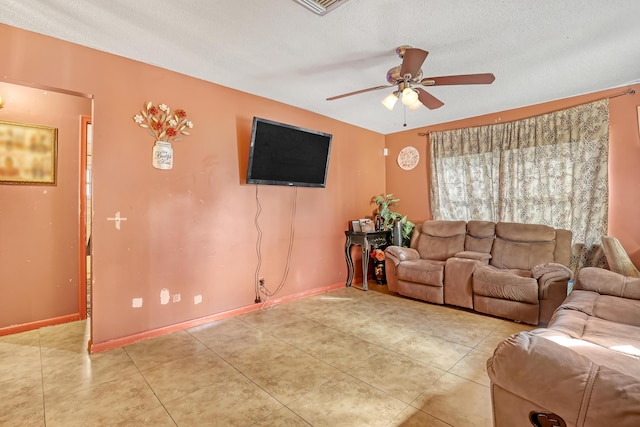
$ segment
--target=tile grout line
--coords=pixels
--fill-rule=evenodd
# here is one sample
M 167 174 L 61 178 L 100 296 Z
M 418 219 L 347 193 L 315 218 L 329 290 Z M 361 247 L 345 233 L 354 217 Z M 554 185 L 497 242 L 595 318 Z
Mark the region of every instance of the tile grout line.
M 42 398 L 43 420 L 43 425 L 46 427 L 46 400 L 45 387 L 44 372 L 43 359 L 42 348 L 41 335 L 41 331 L 39 328 L 38 333 L 38 345 L 39 349 L 40 371 L 41 376 Z
M 122 348 L 129 359 L 131 363 L 136 369 L 138 373 L 142 378 L 145 382 L 159 403 L 176 427 L 178 424 L 164 403 L 156 393 L 156 392 L 151 385 L 146 377 L 143 373 L 140 368 L 135 362 L 127 350 L 126 345 Z M 129 418 L 121 421 L 124 422 L 136 418 L 136 416 Z

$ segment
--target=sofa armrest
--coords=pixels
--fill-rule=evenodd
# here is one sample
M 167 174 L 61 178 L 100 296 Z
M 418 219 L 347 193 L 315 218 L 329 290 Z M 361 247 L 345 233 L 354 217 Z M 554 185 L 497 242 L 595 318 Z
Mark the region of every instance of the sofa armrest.
M 538 296 L 540 301 L 548 299 L 550 294 L 559 292 L 563 294 L 554 309 L 557 308 L 567 295 L 567 282 L 573 278 L 573 272 L 567 267 L 561 264 L 553 263 L 548 263 L 535 266 L 531 271 L 532 275 L 538 282 Z M 563 288 L 554 293 L 551 288 L 556 286 L 560 286 Z
M 418 251 L 412 248 L 403 247 L 397 246 L 388 246 L 385 250 L 385 254 L 394 261 L 395 266 L 400 262 L 410 260 L 417 260 L 421 258 Z
M 463 251 L 455 254 L 455 257 L 475 260 L 482 261 L 486 264 L 488 263 L 488 262 L 491 258 L 491 254 L 482 252 L 468 251 Z
M 531 271 L 533 278 L 539 279 L 543 276 L 547 274 L 551 273 L 555 276 L 559 277 L 563 277 L 570 281 L 573 277 L 573 273 L 571 269 L 562 264 L 556 263 L 547 263 L 534 266 Z
M 574 289 L 593 291 L 603 295 L 609 295 L 632 299 L 640 299 L 640 278 L 635 278 L 623 275 L 612 271 L 594 267 L 585 267 L 578 272 L 577 279 Z
M 396 267 L 403 261 L 420 259 L 419 252 L 415 249 L 391 245 L 385 249 L 385 264 L 387 284 L 388 290 L 394 292 L 398 292 L 399 288 L 397 276 Z
M 640 385 L 637 379 L 603 365 L 599 365 L 570 349 L 548 339 L 526 332 L 521 332 L 512 336 L 498 345 L 493 355 L 487 362 L 487 372 L 493 386 L 496 385 L 521 399 L 520 404 L 528 407 L 516 412 L 522 414 L 543 409 L 554 413 L 566 420 L 581 426 L 601 426 L 605 425 L 626 426 L 640 425 L 640 412 L 628 409 L 640 407 Z M 513 400 L 502 400 L 494 393 L 492 402 L 495 412 L 503 413 L 512 409 Z M 510 419 L 508 425 L 528 425 L 528 419 Z M 497 426 L 505 425 L 497 422 Z

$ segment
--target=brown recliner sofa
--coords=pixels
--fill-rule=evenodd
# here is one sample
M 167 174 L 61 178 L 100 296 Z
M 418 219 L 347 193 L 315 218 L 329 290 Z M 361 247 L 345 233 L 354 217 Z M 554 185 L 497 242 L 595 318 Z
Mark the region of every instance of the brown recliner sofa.
M 568 267 L 570 259 L 571 231 L 557 229 L 544 225 L 481 221 L 427 221 L 415 227 L 409 248 L 391 246 L 385 249 L 386 259 L 385 263 L 388 289 L 402 295 L 440 304 L 450 304 L 535 325 L 549 320 L 553 312 L 566 297 L 568 280 L 572 279 L 572 272 Z
M 587 267 L 579 271 L 573 291 L 556 311 L 547 327 L 516 334 L 499 344 L 493 355 L 487 362 L 487 370 L 491 383 L 494 426 L 536 425 L 529 421 L 534 418 L 547 423 L 542 425 L 593 427 L 611 426 L 622 427 L 640 426 L 640 279 L 593 267 Z

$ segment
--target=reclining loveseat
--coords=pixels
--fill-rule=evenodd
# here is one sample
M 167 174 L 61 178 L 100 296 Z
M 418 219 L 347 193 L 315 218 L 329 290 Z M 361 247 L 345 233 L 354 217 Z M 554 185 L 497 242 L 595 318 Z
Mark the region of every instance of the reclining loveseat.
M 434 303 L 458 306 L 534 325 L 548 322 L 555 309 L 560 305 L 567 295 L 567 285 L 573 275 L 569 267 L 571 248 L 571 232 L 544 225 L 485 221 L 441 221 L 435 220 L 416 225 L 411 240 L 410 247 L 389 246 L 385 250 L 385 264 L 388 289 L 402 295 Z
M 611 426 L 622 427 L 640 426 L 640 278 L 634 278 L 600 268 L 586 267 L 578 272 L 574 289 L 554 314 L 548 326 L 513 335 L 498 345 L 486 366 L 491 383 L 494 426 L 503 427 L 533 425 L 595 427 Z

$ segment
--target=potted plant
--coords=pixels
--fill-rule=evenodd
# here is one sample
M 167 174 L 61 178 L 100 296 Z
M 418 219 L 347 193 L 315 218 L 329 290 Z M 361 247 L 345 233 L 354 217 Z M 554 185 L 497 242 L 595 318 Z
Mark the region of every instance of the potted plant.
M 380 195 L 372 197 L 371 204 L 377 204 L 377 214 L 382 218 L 383 230 L 392 230 L 392 238 L 393 236 L 393 226 L 395 221 L 399 220 L 401 224 L 402 244 L 404 246 L 408 246 L 413 229 L 415 224 L 407 220 L 407 217 L 397 212 L 391 210 L 391 208 L 395 207 L 400 199 L 394 198 L 393 194 L 388 194 L 386 195 Z

